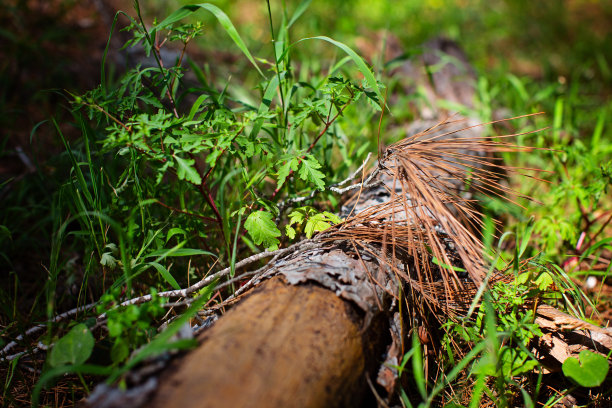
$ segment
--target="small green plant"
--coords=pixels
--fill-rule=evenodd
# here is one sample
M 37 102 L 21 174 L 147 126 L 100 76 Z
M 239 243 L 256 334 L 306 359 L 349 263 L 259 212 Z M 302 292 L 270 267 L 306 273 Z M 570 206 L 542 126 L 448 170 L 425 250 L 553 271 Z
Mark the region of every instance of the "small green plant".
M 113 343 L 110 353 L 111 360 L 115 365 L 124 362 L 135 345 L 141 345 L 147 343 L 157 334 L 157 330 L 153 323 L 166 313 L 163 305 L 166 299 L 157 296 L 157 290 L 151 289 L 151 300 L 141 305 L 130 305 L 120 308 L 117 307 L 120 292 L 117 287 L 113 292 L 103 295 L 97 308 L 98 314 L 106 313 L 108 333 Z
M 78 365 L 85 363 L 92 353 L 95 341 L 93 336 L 88 327 L 81 323 L 76 325 L 65 335 L 55 343 L 48 357 L 48 364 L 52 367 L 58 367 L 69 364 Z
M 564 362 L 562 368 L 564 375 L 572 380 L 577 384 L 583 387 L 596 387 L 601 385 L 606 378 L 609 370 L 608 358 L 604 356 L 585 350 L 580 352 L 578 359 L 571 357 Z
M 297 208 L 289 214 L 289 222 L 286 226 L 286 232 L 288 237 L 292 239 L 296 237 L 296 228 L 302 227 L 307 238 L 310 239 L 314 233 L 326 230 L 332 225 L 342 222 L 341 218 L 334 214 L 326 211 L 322 212 L 317 212 L 314 208 L 307 206 Z

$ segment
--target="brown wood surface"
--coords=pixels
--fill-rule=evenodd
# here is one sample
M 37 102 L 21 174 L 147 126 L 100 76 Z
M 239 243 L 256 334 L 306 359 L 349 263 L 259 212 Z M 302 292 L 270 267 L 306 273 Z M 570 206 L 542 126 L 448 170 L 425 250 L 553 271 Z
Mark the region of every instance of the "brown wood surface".
M 363 375 L 368 351 L 372 345 L 367 343 L 361 332 L 362 319 L 354 307 L 328 290 L 311 284 L 296 286 L 287 285 L 279 278 L 274 278 L 261 286 L 202 335 L 200 347 L 174 363 L 160 379 L 158 391 L 151 402 L 153 407 L 302 407 L 361 406 L 370 390 Z

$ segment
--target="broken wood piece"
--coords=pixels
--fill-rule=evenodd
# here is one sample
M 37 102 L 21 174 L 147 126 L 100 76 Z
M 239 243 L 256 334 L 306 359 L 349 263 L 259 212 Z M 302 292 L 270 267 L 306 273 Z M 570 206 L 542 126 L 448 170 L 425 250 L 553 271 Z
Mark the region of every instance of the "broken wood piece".
M 612 350 L 612 329 L 599 327 L 560 311 L 548 305 L 541 305 L 537 308 L 535 321 L 545 334 L 536 341 L 535 354 L 544 366 L 551 372 L 561 370 L 562 363 L 569 357 L 578 358 L 580 351 L 587 350 L 598 353 L 607 357 Z

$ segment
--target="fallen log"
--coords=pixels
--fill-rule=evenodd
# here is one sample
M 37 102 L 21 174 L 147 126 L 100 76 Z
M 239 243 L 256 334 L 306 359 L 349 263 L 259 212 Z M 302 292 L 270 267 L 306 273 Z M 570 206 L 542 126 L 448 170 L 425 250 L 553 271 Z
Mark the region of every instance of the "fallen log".
M 199 338 L 204 345 L 171 365 L 168 377 L 161 377 L 159 389 L 150 406 L 211 407 L 220 406 L 243 407 L 310 407 L 361 406 L 367 399 L 368 386 L 362 373 L 369 366 L 370 372 L 376 372 L 378 359 L 384 347 L 384 330 L 363 330 L 363 314 L 348 302 L 340 299 L 332 292 L 311 283 L 299 286 L 287 285 L 279 276 L 266 282 L 220 320 Z
M 479 186 L 478 174 L 499 176 L 484 159 L 493 151 L 517 148 L 482 137 L 481 128 L 468 126 L 456 121 L 435 121 L 420 121 L 411 127 L 407 139 L 388 148 L 364 184 L 370 185 L 346 203 L 342 212 L 346 220 L 271 263 L 246 285 L 256 287 L 214 325 L 199 336 L 200 347 L 172 362 L 148 389 L 152 396 L 146 405 L 193 407 L 370 406 L 389 403 L 398 383 L 396 368 L 406 349 L 405 343 L 411 330 L 417 330 L 423 345 L 434 343 L 437 321 L 461 314 L 484 279 L 481 245 L 470 228 L 475 221 L 470 192 L 462 190 L 469 172 L 473 189 Z M 562 318 L 549 305 L 537 308 L 539 322 L 555 341 L 544 338 L 536 346 L 540 359 L 554 369 L 567 357 L 577 354 L 570 332 L 589 337 L 602 336 L 595 346 L 584 341 L 581 347 L 605 353 L 609 351 L 612 338 L 606 330 L 594 328 L 568 315 Z M 404 67 L 404 72 L 419 71 L 417 84 L 428 87 L 431 97 L 451 99 L 469 106 L 473 89 L 465 86 L 465 77 L 474 79 L 468 65 L 445 65 L 430 76 L 422 75 L 422 68 L 440 63 L 440 53 L 450 53 L 457 61 L 465 61 L 463 54 L 451 42 L 439 41 L 428 44 L 431 49 L 421 59 L 421 65 Z M 128 400 L 115 399 L 114 402 L 90 401 L 91 405 L 103 407 L 126 405 Z M 433 265 L 433 256 L 442 264 L 465 267 L 467 274 Z M 439 118 L 440 111 L 423 115 Z M 397 307 L 403 301 L 408 310 Z

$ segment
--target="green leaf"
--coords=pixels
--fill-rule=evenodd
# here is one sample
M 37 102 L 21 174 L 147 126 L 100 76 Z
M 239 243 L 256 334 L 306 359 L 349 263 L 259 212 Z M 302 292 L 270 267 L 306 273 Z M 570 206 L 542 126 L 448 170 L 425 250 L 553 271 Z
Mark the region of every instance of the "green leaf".
M 299 4 L 290 20 L 287 25 L 287 29 L 289 29 L 299 18 L 309 6 L 312 0 L 301 0 L 303 1 Z
M 100 260 L 100 264 L 107 267 L 114 269 L 117 265 L 117 261 L 113 256 L 111 252 L 107 252 L 103 253 Z
M 553 279 L 551 275 L 547 272 L 543 272 L 536 278 L 535 283 L 540 290 L 545 290 L 549 288 L 553 283 Z
M 125 360 L 129 355 L 129 348 L 125 341 L 121 338 L 117 338 L 111 349 L 110 355 L 111 359 L 114 363 L 119 363 Z
M 175 279 L 165 267 L 158 263 L 154 262 L 150 262 L 149 265 L 153 266 L 162 276 L 166 282 L 170 284 L 175 290 L 179 290 L 181 289 L 179 285 Z
M 265 78 L 265 76 L 260 69 L 229 18 L 223 11 L 216 6 L 209 3 L 199 3 L 201 4 L 187 5 L 180 8 L 154 27 L 153 31 L 166 28 L 197 11 L 201 9 L 207 10 L 216 17 L 218 21 L 230 37 L 262 76 Z
M 331 225 L 342 222 L 341 218 L 334 214 L 326 211 L 319 213 L 318 214 L 315 208 L 308 206 L 304 206 L 293 210 L 289 215 L 289 222 L 286 228 L 286 233 L 289 238 L 293 239 L 296 234 L 296 230 L 292 227 L 295 223 L 298 226 L 305 222 L 304 232 L 309 240 L 315 232 L 323 231 L 331 227 Z
M 258 246 L 263 243 L 266 248 L 276 249 L 280 241 L 275 237 L 279 237 L 281 233 L 277 227 L 273 220 L 273 216 L 270 212 L 264 211 L 256 211 L 249 215 L 244 225 L 252 239 L 253 239 Z
M 258 118 L 255 122 L 251 131 L 250 137 L 254 139 L 256 138 L 265 120 L 265 116 L 268 112 L 277 89 L 279 84 L 278 76 L 274 76 L 269 82 L 257 112 Z
M 319 213 L 309 218 L 305 226 L 304 230 L 307 238 L 310 239 L 315 232 L 323 231 L 331 227 L 331 223 L 328 222 L 328 220 L 323 213 Z
M 157 250 L 150 253 L 145 256 L 145 258 L 156 257 L 161 257 L 157 261 L 167 257 L 178 257 L 189 256 L 206 255 L 217 256 L 211 252 L 203 250 L 198 249 L 186 248 L 179 248 L 173 247 L 175 248 Z
M 200 291 L 200 295 L 179 318 L 175 320 L 163 331 L 156 336 L 152 341 L 140 348 L 130 360 L 120 369 L 114 371 L 107 380 L 110 383 L 116 381 L 121 375 L 135 366 L 145 359 L 159 354 L 167 350 L 176 349 L 183 349 L 189 347 L 195 347 L 198 343 L 193 339 L 189 339 L 172 341 L 172 337 L 199 311 L 210 298 L 216 286 L 216 281 L 207 286 Z
M 296 209 L 289 214 L 289 225 L 298 224 L 298 225 L 302 223 L 310 212 L 311 207 L 305 206 L 306 207 L 301 207 Z
M 293 158 L 288 160 L 280 166 L 278 173 L 277 188 L 281 188 L 289 174 L 291 170 L 297 171 L 298 167 L 298 162 L 297 158 Z
M 120 336 L 123 332 L 123 326 L 119 320 L 117 319 L 109 319 L 107 325 L 108 330 L 111 337 L 116 337 Z
M 509 377 L 514 377 L 530 371 L 537 367 L 538 363 L 536 360 L 532 359 L 523 351 L 514 349 L 515 348 L 504 347 L 500 353 L 500 357 L 502 361 L 502 375 Z
M 187 233 L 186 231 L 180 228 L 174 227 L 169 230 L 166 237 L 166 243 L 173 237 L 176 235 L 181 235 L 184 237 L 186 237 Z
M 296 231 L 292 226 L 288 225 L 287 225 L 285 227 L 287 237 L 291 238 L 289 239 L 294 239 L 296 235 Z
M 474 363 L 472 370 L 472 374 L 479 374 L 483 375 L 492 376 L 496 375 L 497 369 L 497 362 L 495 356 L 491 354 L 485 354 L 479 359 Z
M 315 158 L 311 156 L 307 156 L 302 162 L 300 168 L 299 175 L 302 180 L 313 182 L 319 190 L 324 190 L 325 186 L 323 179 L 326 177 L 322 172 L 318 170 L 321 166 Z
M 91 354 L 95 343 L 94 338 L 90 331 L 85 324 L 78 324 L 71 329 L 65 336 L 58 340 L 53 347 L 49 356 L 49 364 L 53 367 L 57 367 L 68 364 L 77 365 L 85 363 Z
M 335 214 L 327 211 L 325 211 L 321 213 L 330 221 L 334 224 L 337 224 L 342 222 L 342 218 L 341 218 Z
M 516 283 L 519 285 L 524 284 L 522 285 L 527 284 L 527 283 L 531 277 L 531 273 L 530 272 L 526 272 L 518 275 L 518 276 L 516 279 Z
M 562 368 L 564 375 L 574 381 L 579 385 L 585 387 L 596 387 L 602 384 L 608 373 L 609 367 L 607 358 L 603 356 L 587 350 L 584 350 L 579 353 L 578 359 L 571 357 L 567 358 L 563 364 Z
M 202 179 L 194 167 L 195 161 L 192 159 L 183 159 L 178 156 L 174 156 L 177 164 L 177 174 L 178 178 L 182 180 L 186 180 L 194 184 L 198 185 L 202 183 Z
M 200 107 L 205 100 L 210 97 L 208 94 L 201 94 L 197 99 L 192 106 L 189 115 L 187 119 L 190 121 L 193 120 Z

